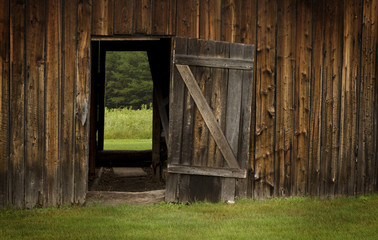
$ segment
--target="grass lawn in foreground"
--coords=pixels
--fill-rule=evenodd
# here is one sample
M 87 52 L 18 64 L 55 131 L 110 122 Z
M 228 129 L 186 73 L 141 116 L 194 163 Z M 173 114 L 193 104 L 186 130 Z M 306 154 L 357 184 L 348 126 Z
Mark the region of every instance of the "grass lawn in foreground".
M 121 205 L 116 207 L 96 206 L 22 210 L 6 209 L 0 210 L 0 239 L 102 239 L 197 239 L 318 239 L 346 240 L 351 239 L 377 239 L 378 233 L 378 194 L 368 196 L 344 198 L 329 200 L 312 199 L 305 197 L 299 197 L 284 199 L 275 199 L 263 201 L 241 200 L 232 205 L 224 204 L 197 203 L 190 205 L 160 204 L 149 206 L 141 206 Z
M 104 139 L 104 150 L 148 150 L 152 149 L 152 139 Z

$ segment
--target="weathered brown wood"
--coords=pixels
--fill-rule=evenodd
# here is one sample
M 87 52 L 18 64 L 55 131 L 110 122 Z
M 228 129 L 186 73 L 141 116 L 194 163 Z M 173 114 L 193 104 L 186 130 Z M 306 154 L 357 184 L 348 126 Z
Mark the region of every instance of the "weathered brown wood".
M 241 42 L 248 44 L 255 44 L 254 55 L 254 63 L 256 66 L 257 58 L 256 50 L 257 44 L 257 8 L 257 0 L 243 0 L 243 10 L 241 14 L 242 21 L 241 26 Z M 247 196 L 252 198 L 254 186 L 254 178 L 252 173 L 254 173 L 255 151 L 255 136 L 254 132 L 256 124 L 256 89 L 255 85 L 256 81 L 256 70 L 254 70 L 252 78 L 253 80 L 252 98 L 251 121 L 251 127 L 249 155 L 250 157 L 248 167 L 250 173 L 248 177 Z M 256 67 L 253 68 L 256 69 Z
M 338 184 L 337 194 L 344 194 L 353 195 L 354 193 L 356 176 L 355 175 L 355 167 L 357 152 L 358 136 L 357 132 L 358 127 L 357 123 L 358 109 L 358 89 L 360 80 L 361 62 L 361 46 L 358 38 L 361 36 L 362 8 L 362 2 L 359 0 L 349 1 L 349 4 L 345 4 L 344 21 L 344 33 L 343 54 L 341 100 L 341 110 L 340 141 L 340 161 L 338 171 Z
M 246 178 L 247 174 L 247 170 L 242 169 L 214 168 L 214 167 L 192 166 L 168 164 L 168 168 L 167 169 L 169 173 L 177 173 L 182 174 L 197 175 L 212 176 L 216 176 L 230 178 Z M 235 179 L 233 184 L 234 185 L 235 185 Z M 235 191 L 235 187 L 234 186 L 234 191 Z
M 200 31 L 199 36 L 201 39 L 214 40 L 221 40 L 221 12 L 222 10 L 221 5 L 221 1 L 215 0 L 200 0 L 200 6 L 199 13 L 200 17 L 199 19 Z
M 45 48 L 44 44 L 45 40 L 44 29 L 45 31 L 43 1 L 35 0 L 28 2 L 26 9 L 26 26 L 27 30 L 26 41 L 26 77 L 26 89 L 29 89 L 25 92 L 26 104 L 26 130 L 25 149 L 26 153 L 25 158 L 25 183 L 25 208 L 32 208 L 37 204 L 41 205 L 40 199 L 40 194 L 43 193 L 43 181 L 42 176 L 44 149 L 44 91 L 45 81 L 44 74 L 45 67 L 43 62 Z
M 170 26 L 172 25 L 171 18 L 172 8 L 174 7 L 171 0 L 156 0 L 152 1 L 152 34 L 157 35 L 169 35 L 170 33 Z
M 251 115 L 252 108 L 253 86 L 253 71 L 243 71 L 242 75 L 241 104 L 241 119 L 239 129 L 240 127 L 240 133 L 238 147 L 238 162 L 241 169 L 248 169 L 250 156 Z M 241 179 L 236 182 L 235 196 L 239 198 L 246 198 L 248 191 L 248 179 Z M 250 45 L 243 45 L 244 50 L 243 59 L 254 59 L 255 51 L 254 46 Z
M 241 17 L 241 13 L 242 1 L 231 0 L 227 0 L 222 3 L 222 39 L 223 41 L 234 42 L 240 42 L 240 33 Z
M 183 115 L 182 138 L 185 144 L 181 143 L 182 145 L 181 160 L 181 164 L 186 165 L 194 164 L 195 160 L 193 160 L 194 148 L 194 143 L 195 141 L 193 136 L 194 132 L 194 115 L 195 107 L 194 102 L 187 88 L 184 87 L 183 98 L 184 96 Z M 187 54 L 190 50 L 192 54 L 193 52 L 197 51 L 196 46 L 193 46 L 193 41 L 188 40 L 184 45 L 180 47 L 183 48 L 175 52 L 175 55 L 180 52 Z M 185 86 L 184 82 L 181 79 L 178 71 L 175 67 L 175 74 L 177 74 L 176 81 L 179 81 L 183 83 L 183 86 Z M 192 69 L 195 71 L 197 69 Z M 190 179 L 185 179 L 188 181 Z
M 193 139 L 193 165 L 202 166 L 207 166 L 209 130 L 199 109 L 196 104 L 194 114 L 194 122 L 192 126 L 194 128 Z M 193 66 L 193 70 L 192 72 L 195 77 L 196 81 L 206 102 L 209 103 L 210 101 L 212 89 L 211 88 L 213 79 L 210 74 L 211 69 L 205 67 L 197 66 Z M 202 40 L 190 39 L 188 46 L 188 55 L 195 55 L 199 58 L 202 56 L 208 56 L 214 54 L 215 48 L 215 41 L 206 41 Z M 188 89 L 189 93 L 190 91 L 189 87 Z
M 133 34 L 134 32 L 134 25 L 133 21 L 134 17 L 134 0 L 114 0 L 114 34 L 117 35 L 121 35 L 125 34 L 126 35 Z
M 266 198 L 272 196 L 274 185 L 274 168 L 273 164 L 275 135 L 274 131 L 275 121 L 275 96 L 276 88 L 274 75 L 276 71 L 275 66 L 275 57 L 276 35 L 277 9 L 276 2 L 271 0 L 265 0 L 258 3 L 258 14 L 257 45 L 256 80 L 256 103 L 255 158 L 255 170 L 254 177 L 255 181 L 254 198 Z
M 93 0 L 92 11 L 92 34 L 95 35 L 100 35 L 104 36 L 113 35 L 113 26 L 114 0 L 95 0 L 94 2 Z M 70 5 L 74 6 L 77 4 L 73 3 Z
M 323 88 L 324 94 L 324 113 L 322 119 L 322 160 L 324 160 L 322 167 L 322 181 L 321 186 L 322 194 L 329 195 L 334 195 L 337 182 L 337 166 L 339 158 L 339 143 L 340 103 L 341 70 L 342 40 L 342 32 L 337 30 L 342 27 L 342 1 L 334 2 L 332 3 L 326 2 L 325 11 L 326 22 L 325 26 L 324 47 L 325 52 L 324 57 L 324 67 L 323 72 L 325 84 Z
M 229 167 L 234 168 L 238 168 L 239 166 L 232 151 L 215 118 L 210 108 L 201 92 L 201 90 L 197 84 L 195 79 L 188 66 L 184 65 L 175 65 L 179 71 L 181 76 L 189 90 L 202 116 L 214 138 L 221 150 Z
M 76 64 L 77 48 L 76 44 L 77 38 L 77 34 L 76 30 L 77 24 L 77 16 L 76 12 L 77 8 L 77 0 L 65 2 L 63 8 L 63 32 L 64 30 L 63 39 L 63 49 L 64 53 L 62 61 L 62 130 L 62 144 L 60 149 L 62 158 L 62 177 L 64 184 L 62 184 L 62 204 L 70 204 L 74 202 L 74 168 L 75 154 L 74 150 L 75 142 L 75 135 L 74 137 L 75 130 L 74 113 L 75 85 L 77 73 L 76 72 Z
M 296 35 L 296 0 L 290 1 L 279 1 L 278 10 L 278 33 L 277 40 L 280 44 L 277 45 L 277 91 L 276 95 L 277 103 L 276 109 L 277 113 L 276 128 L 275 163 L 275 196 L 289 196 L 291 193 L 292 180 L 291 175 L 292 164 L 294 153 L 293 145 L 294 127 L 294 85 L 295 75 Z
M 25 47 L 24 43 L 25 39 L 25 1 L 12 1 L 10 7 L 10 29 L 12 29 L 10 37 L 10 109 L 10 152 L 10 162 L 9 197 L 9 204 L 10 204 L 16 207 L 24 207 L 24 181 L 25 183 L 24 158 L 25 151 L 24 149 L 25 117 L 24 113 L 25 89 L 25 72 L 24 51 Z
M 321 119 L 323 111 L 323 91 L 322 93 L 323 85 L 323 55 L 324 47 L 323 49 L 324 35 L 324 23 L 325 19 L 324 14 L 325 13 L 324 8 L 325 1 L 313 1 L 313 16 L 318 16 L 319 20 L 313 22 L 313 47 L 312 65 L 311 106 L 310 126 L 309 157 L 309 175 L 308 186 L 309 194 L 313 196 L 318 196 L 320 193 L 321 161 L 322 163 L 321 154 L 321 135 L 322 123 Z
M 223 132 L 225 132 L 226 126 L 226 105 L 223 99 L 227 99 L 228 75 L 229 69 L 221 69 L 215 68 L 211 70 L 212 84 L 212 91 L 209 104 L 218 123 Z M 207 166 L 212 167 L 222 167 L 224 164 L 224 158 L 212 136 L 210 134 L 208 144 L 208 155 Z M 226 42 L 218 42 L 216 45 L 216 56 L 223 58 L 229 58 L 229 54 L 230 44 Z
M 176 0 L 177 8 L 176 30 L 176 34 L 177 36 L 186 37 L 198 37 L 199 35 L 199 31 L 197 21 L 198 0 Z
M 377 35 L 378 5 L 377 1 L 365 0 L 363 3 L 363 8 L 362 43 L 361 79 L 360 92 L 359 115 L 359 144 L 357 170 L 357 176 L 356 191 L 360 194 L 374 191 L 377 187 L 373 187 L 377 185 L 377 180 L 376 176 L 377 172 L 377 114 L 377 61 Z
M 240 136 L 240 131 L 242 130 L 240 126 L 242 122 L 241 117 L 242 99 L 243 71 L 240 70 L 230 69 L 229 74 L 226 103 L 225 103 L 227 107 L 226 112 L 226 123 L 225 136 L 231 148 L 232 152 L 239 161 L 239 155 L 238 148 Z M 227 179 L 228 180 L 222 179 L 222 183 L 221 200 L 224 202 L 230 201 L 234 201 L 235 195 L 235 179 L 231 180 Z M 230 49 L 230 58 L 244 58 L 244 46 L 240 44 L 231 44 Z M 239 167 L 241 162 L 238 162 Z
M 252 63 L 252 59 L 241 59 L 223 58 L 209 57 L 201 56 L 179 55 L 175 55 L 175 58 L 174 63 L 182 65 L 190 65 L 206 67 L 219 68 L 223 68 L 241 70 L 252 70 L 253 65 Z
M 75 96 L 75 134 L 76 138 L 75 143 L 75 196 L 74 201 L 81 204 L 84 203 L 87 190 L 88 169 L 89 139 L 89 108 L 90 80 L 90 58 L 89 54 L 90 44 L 90 34 L 89 36 L 90 28 L 91 0 L 85 0 L 78 3 L 77 13 L 78 13 L 78 27 L 77 59 L 76 72 L 77 74 L 75 86 L 76 87 Z
M 9 1 L 0 1 L 0 37 L 1 41 L 0 46 L 0 140 L 0 208 L 8 205 L 8 176 L 9 172 L 8 168 L 9 154 L 9 146 L 10 142 L 9 133 L 9 115 L 10 111 L 9 104 L 9 72 L 10 36 L 9 28 L 10 24 L 9 7 Z
M 46 44 L 46 83 L 45 87 L 46 89 L 45 130 L 45 150 L 46 150 L 44 166 L 44 175 L 47 180 L 44 185 L 44 206 L 56 206 L 60 201 L 60 181 L 61 175 L 60 168 L 59 143 L 60 113 L 61 109 L 60 102 L 61 77 L 60 73 L 61 55 L 61 10 L 60 1 L 54 0 L 46 2 Z
M 307 191 L 308 160 L 309 148 L 309 127 L 310 105 L 311 70 L 312 50 L 311 46 L 312 42 L 312 4 L 311 0 L 306 0 L 304 1 L 297 1 L 297 17 L 296 52 L 295 83 L 294 93 L 295 113 L 294 152 L 293 169 L 293 182 L 292 195 L 304 195 Z
M 138 0 L 134 2 L 134 17 L 135 33 L 138 34 L 151 34 L 151 30 L 152 6 L 151 0 Z
M 181 142 L 183 138 L 183 131 L 181 131 L 184 125 L 184 113 L 181 111 L 176 111 L 173 109 L 184 109 L 185 97 L 184 95 L 185 91 L 185 86 L 183 82 L 180 78 L 179 74 L 177 70 L 171 66 L 170 96 L 169 113 L 169 125 L 168 160 L 170 164 L 185 164 L 181 161 L 188 161 L 189 157 L 182 156 L 181 153 L 188 153 L 188 151 L 182 151 L 182 146 Z M 166 187 L 166 195 L 165 202 L 178 202 L 179 198 L 177 190 L 180 188 L 180 184 L 181 176 L 178 174 L 168 174 L 167 178 Z M 187 39 L 183 38 L 177 38 L 172 40 L 173 46 L 173 51 L 179 54 L 183 54 L 187 52 Z M 182 157 L 185 160 L 181 160 Z

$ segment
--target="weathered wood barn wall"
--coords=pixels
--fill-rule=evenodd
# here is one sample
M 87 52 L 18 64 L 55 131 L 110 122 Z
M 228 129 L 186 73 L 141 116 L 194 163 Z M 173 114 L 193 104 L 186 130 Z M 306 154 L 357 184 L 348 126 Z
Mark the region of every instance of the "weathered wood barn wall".
M 378 101 L 377 76 L 378 0 L 279 0 L 54 0 L 0 0 L 0 205 L 11 205 L 19 207 L 47 206 L 71 203 L 82 203 L 85 199 L 87 186 L 90 78 L 90 46 L 91 36 L 100 39 L 140 36 L 178 36 L 256 44 L 256 49 L 250 163 L 248 196 L 256 198 L 297 195 L 328 196 L 362 194 L 377 191 L 378 165 L 377 141 Z

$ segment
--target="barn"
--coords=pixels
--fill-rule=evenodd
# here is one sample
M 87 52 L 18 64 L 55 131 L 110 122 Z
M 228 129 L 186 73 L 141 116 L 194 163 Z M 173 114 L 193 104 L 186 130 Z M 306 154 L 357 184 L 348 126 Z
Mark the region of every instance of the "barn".
M 154 83 L 155 118 L 154 145 L 161 143 L 158 136 L 164 135 L 168 150 L 168 177 L 166 185 L 166 202 L 184 202 L 197 200 L 226 201 L 246 197 L 260 199 L 303 195 L 325 197 L 365 194 L 378 191 L 378 87 L 377 80 L 378 58 L 378 0 L 83 0 L 0 0 L 0 206 L 27 207 L 84 204 L 88 188 L 88 176 L 109 157 L 116 161 L 116 155 L 105 156 L 96 140 L 96 135 L 101 139 L 101 123 L 104 55 L 105 51 L 147 51 Z M 158 164 L 160 160 L 156 155 L 153 164 Z M 129 161 L 130 165 L 139 163 Z

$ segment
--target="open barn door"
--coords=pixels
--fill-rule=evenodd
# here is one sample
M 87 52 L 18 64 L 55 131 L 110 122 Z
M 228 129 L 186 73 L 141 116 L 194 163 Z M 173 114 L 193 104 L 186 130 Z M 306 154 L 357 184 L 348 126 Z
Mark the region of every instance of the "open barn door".
M 170 108 L 168 158 L 168 176 L 166 188 L 166 202 L 189 202 L 198 200 L 217 201 L 233 201 L 236 196 L 245 198 L 247 189 L 247 169 L 249 157 L 251 111 L 254 49 L 254 45 L 221 42 L 178 37 L 174 39 L 173 60 L 170 88 Z

